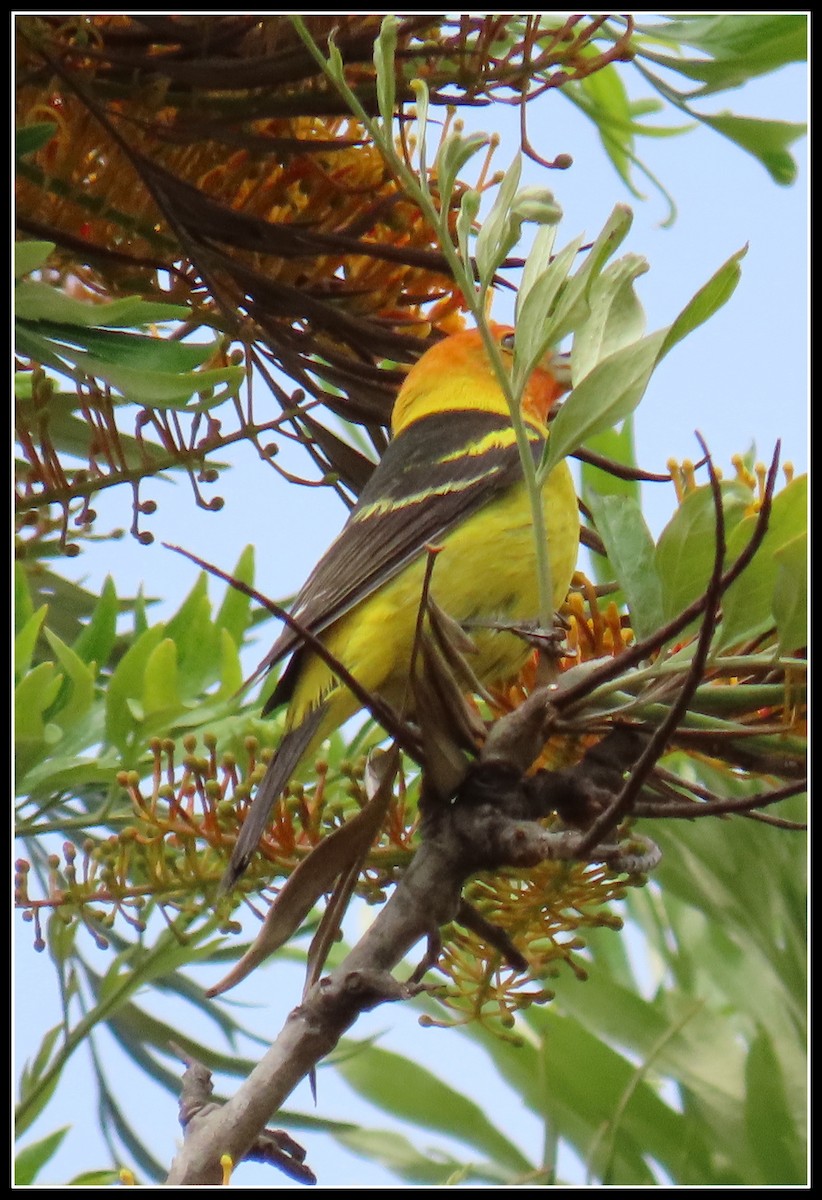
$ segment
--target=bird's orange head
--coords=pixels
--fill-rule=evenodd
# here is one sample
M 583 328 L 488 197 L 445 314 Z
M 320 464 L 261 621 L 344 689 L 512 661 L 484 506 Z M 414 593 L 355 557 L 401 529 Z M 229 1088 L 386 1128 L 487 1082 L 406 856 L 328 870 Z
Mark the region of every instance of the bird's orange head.
M 452 335 L 430 347 L 410 370 L 399 391 L 392 414 L 392 435 L 396 436 L 414 422 L 424 417 L 445 412 L 473 410 L 508 415 L 508 406 L 483 343 L 480 331 L 472 328 Z M 527 386 L 522 406 L 524 416 L 529 423 L 544 431 L 549 413 L 556 400 L 571 387 L 566 356 L 549 352 L 533 371 Z M 509 365 L 513 358 L 514 329 L 493 323 L 491 329 L 498 342 L 503 358 Z

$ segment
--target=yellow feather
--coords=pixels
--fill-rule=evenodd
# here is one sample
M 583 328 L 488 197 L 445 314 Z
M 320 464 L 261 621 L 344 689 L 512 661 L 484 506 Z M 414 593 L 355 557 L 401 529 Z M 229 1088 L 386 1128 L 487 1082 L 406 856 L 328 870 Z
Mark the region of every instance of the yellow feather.
M 523 621 L 536 617 L 538 609 L 534 538 L 527 492 L 523 483 L 516 483 L 473 512 L 441 537 L 431 580 L 431 596 L 456 622 Z M 363 687 L 399 709 L 405 700 L 427 557 L 422 546 L 417 556 L 323 630 L 322 641 Z M 301 650 L 286 719 L 286 734 L 281 753 L 273 757 L 237 843 L 225 881 L 229 886 L 244 869 L 264 827 L 271 808 L 294 766 L 315 751 L 319 743 L 360 708 L 359 702 L 336 679 L 326 663 L 309 651 Z M 391 425 L 395 439 L 426 417 L 469 412 L 510 418 L 507 403 L 476 329 L 451 336 L 427 351 L 410 371 L 396 399 Z M 553 472 L 542 488 L 555 608 L 563 602 L 576 562 L 579 533 L 577 501 L 570 471 L 564 461 Z M 470 459 L 480 465 L 480 475 L 467 483 L 460 476 L 397 502 L 382 498 L 359 512 L 359 523 L 373 522 L 375 540 L 380 538 L 381 514 L 408 508 L 410 521 L 429 500 L 434 504 L 445 494 L 481 485 L 482 454 L 514 448 L 513 429 L 504 427 L 478 436 L 464 451 L 437 458 L 438 463 Z M 501 630 L 470 628 L 477 649 L 469 665 L 484 683 L 502 682 L 514 676 L 529 655 L 523 640 Z M 530 426 L 544 436 L 548 410 L 565 388 L 558 382 L 548 357 L 532 374 L 523 403 L 523 415 Z M 499 345 L 510 361 L 509 330 L 494 326 Z

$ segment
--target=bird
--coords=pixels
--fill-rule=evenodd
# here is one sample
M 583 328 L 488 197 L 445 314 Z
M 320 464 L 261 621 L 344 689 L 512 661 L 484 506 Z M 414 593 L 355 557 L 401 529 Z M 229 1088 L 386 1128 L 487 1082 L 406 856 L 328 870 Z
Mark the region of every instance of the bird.
M 290 610 L 296 621 L 324 644 L 365 690 L 399 710 L 406 701 L 430 546 L 439 548 L 430 581 L 430 596 L 450 619 L 470 630 L 472 672 L 485 685 L 513 679 L 530 654 L 527 642 L 503 626 L 535 618 L 539 609 L 536 561 L 531 511 L 509 408 L 478 328 L 451 333 L 425 351 L 407 373 L 393 404 L 390 440 L 339 534 L 306 580 Z M 297 769 L 327 737 L 361 708 L 361 702 L 292 626 L 285 627 L 255 675 L 289 658 L 264 708 L 263 716 L 287 705 L 284 735 L 267 768 L 239 832 L 220 889 L 231 890 L 246 869 L 265 830 L 274 805 Z M 579 541 L 579 511 L 573 479 L 565 459 L 554 468 L 543 486 L 543 504 L 555 609 L 564 601 L 575 568 Z M 522 419 L 536 460 L 548 436 L 548 414 L 571 383 L 566 355 L 548 352 L 532 372 L 522 399 Z M 505 364 L 512 362 L 515 334 L 511 326 L 489 323 Z

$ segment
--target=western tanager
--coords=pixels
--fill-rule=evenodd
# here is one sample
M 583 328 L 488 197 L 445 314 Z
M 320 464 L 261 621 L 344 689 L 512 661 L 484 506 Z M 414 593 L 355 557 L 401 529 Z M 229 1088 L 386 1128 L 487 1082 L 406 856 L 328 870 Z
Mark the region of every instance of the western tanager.
M 476 628 L 472 622 L 523 622 L 538 615 L 538 593 L 531 513 L 508 407 L 477 329 L 454 334 L 428 349 L 409 372 L 400 389 L 392 412 L 392 439 L 339 534 L 307 580 L 291 609 L 295 618 L 322 641 L 360 684 L 398 709 L 406 697 L 426 564 L 426 546 L 441 546 L 431 578 L 430 595 L 451 618 L 468 626 L 477 651 L 469 657 L 475 675 L 485 683 L 501 682 L 515 675 L 528 656 L 528 646 L 520 637 L 500 629 Z M 263 711 L 288 704 L 285 735 L 263 778 L 242 827 L 222 885 L 230 887 L 244 871 L 265 828 L 273 806 L 300 762 L 362 705 L 291 628 L 286 628 L 261 666 L 266 669 L 292 655 Z M 571 474 L 565 461 L 552 471 L 542 489 L 555 608 L 563 602 L 576 563 L 579 534 L 578 506 Z M 549 409 L 568 386 L 562 361 L 548 355 L 530 377 L 521 409 L 536 456 L 543 450 Z M 505 359 L 513 355 L 513 330 L 496 325 L 492 328 Z

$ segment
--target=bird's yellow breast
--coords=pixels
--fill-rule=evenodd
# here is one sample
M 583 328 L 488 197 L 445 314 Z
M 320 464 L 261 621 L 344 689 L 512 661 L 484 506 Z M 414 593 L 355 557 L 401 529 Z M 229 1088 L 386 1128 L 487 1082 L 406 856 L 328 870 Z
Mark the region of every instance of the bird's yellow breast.
M 538 593 L 533 530 L 526 488 L 520 483 L 443 536 L 431 579 L 431 595 L 447 614 L 458 622 L 527 620 L 538 615 Z M 363 686 L 399 708 L 405 696 L 427 558 L 423 554 L 328 628 L 322 640 Z M 554 470 L 544 486 L 544 508 L 555 608 L 563 602 L 576 564 L 579 530 L 577 502 L 570 470 L 564 462 Z M 319 734 L 322 738 L 360 708 L 359 702 L 337 682 L 328 667 L 314 655 L 307 655 L 288 710 L 287 727 L 297 726 L 317 703 L 328 699 L 328 715 Z M 516 674 L 529 653 L 523 640 L 510 633 L 472 628 L 470 634 L 478 649 L 469 662 L 475 673 L 485 683 L 500 682 Z

